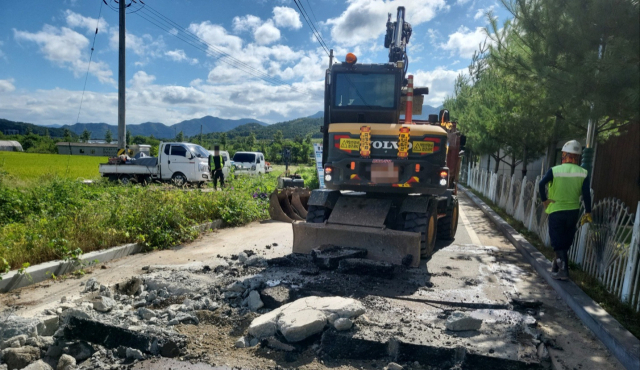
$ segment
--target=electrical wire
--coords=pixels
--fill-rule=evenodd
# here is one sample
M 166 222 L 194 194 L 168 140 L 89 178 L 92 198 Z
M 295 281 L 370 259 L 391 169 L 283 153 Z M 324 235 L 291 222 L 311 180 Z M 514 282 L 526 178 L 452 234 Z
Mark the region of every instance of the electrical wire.
M 317 30 L 308 16 L 308 15 L 304 9 L 304 7 L 301 2 L 302 1 L 297 0 L 293 0 L 303 18 L 311 30 L 313 34 L 328 56 L 330 55 L 329 50 L 321 35 Z
M 79 118 L 81 111 L 85 92 L 89 73 L 92 60 L 92 56 L 94 51 L 96 38 L 97 38 L 98 30 L 100 22 L 101 13 L 102 9 L 102 3 L 100 3 L 99 15 L 98 15 L 96 28 L 93 41 L 89 60 L 86 74 L 81 99 L 80 105 L 77 117 L 76 124 L 79 122 Z
M 239 60 L 201 39 L 197 36 L 185 30 L 180 27 L 185 35 L 181 34 L 179 29 L 177 34 L 170 31 L 176 27 L 173 27 L 166 22 L 163 22 L 156 17 L 152 18 L 150 13 L 140 11 L 137 15 L 162 30 L 208 55 L 217 59 L 233 67 L 276 86 L 287 86 L 294 91 L 299 92 L 303 92 L 283 81 L 259 70 Z M 207 46 L 212 47 L 216 52 L 211 51 Z M 191 36 L 192 40 L 185 38 L 185 36 Z
M 300 93 L 300 91 L 286 82 L 261 71 L 246 63 L 245 63 L 229 54 L 222 49 L 204 40 L 197 35 L 178 24 L 149 5 L 146 5 L 145 11 L 138 13 L 137 15 L 164 31 L 181 40 L 210 56 L 211 56 L 237 69 L 241 70 L 276 86 L 285 85 L 290 86 L 291 89 Z M 171 32 L 174 28 L 176 32 Z
M 312 7 L 310 3 L 310 0 L 306 0 L 310 10 L 311 10 L 312 14 L 316 24 L 320 23 L 319 22 L 316 17 L 315 12 L 314 12 Z

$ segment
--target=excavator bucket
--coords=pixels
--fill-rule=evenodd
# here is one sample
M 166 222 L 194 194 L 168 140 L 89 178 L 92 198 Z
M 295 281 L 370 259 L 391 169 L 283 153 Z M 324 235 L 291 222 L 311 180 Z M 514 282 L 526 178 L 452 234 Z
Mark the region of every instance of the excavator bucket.
M 291 197 L 291 203 L 292 207 L 297 214 L 305 220 L 307 216 L 307 203 L 310 196 L 310 192 L 308 189 L 298 188 L 294 188 Z
M 269 212 L 272 219 L 284 222 L 290 223 L 296 220 L 304 220 L 293 208 L 291 204 L 291 200 L 293 192 L 290 188 L 285 189 L 275 189 L 273 193 L 270 196 L 270 203 Z

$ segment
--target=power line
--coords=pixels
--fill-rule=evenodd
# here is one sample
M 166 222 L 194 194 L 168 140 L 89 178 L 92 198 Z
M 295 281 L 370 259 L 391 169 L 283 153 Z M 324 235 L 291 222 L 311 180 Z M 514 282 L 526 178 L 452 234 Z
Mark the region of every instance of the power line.
M 315 12 L 314 12 L 312 7 L 310 3 L 310 0 L 306 0 L 309 6 L 309 8 L 311 11 L 316 24 L 320 23 L 319 22 L 316 17 Z
M 245 63 L 229 54 L 220 48 L 204 40 L 197 35 L 181 26 L 149 5 L 145 5 L 145 11 L 136 14 L 139 16 L 164 31 L 198 49 L 208 55 L 214 57 L 235 68 L 241 70 L 276 86 L 289 84 L 278 78 L 261 71 L 246 63 Z M 289 86 L 293 90 L 299 92 L 295 87 Z M 178 32 L 171 32 L 173 28 Z M 184 36 L 188 37 L 189 39 L 182 38 Z
M 79 110 L 77 117 L 76 123 L 80 122 L 79 121 L 79 117 L 80 115 L 83 102 L 84 94 L 85 94 L 88 77 L 92 60 L 92 56 L 94 51 L 95 43 L 98 32 L 100 21 L 102 7 L 102 3 L 100 3 L 99 16 L 98 14 L 96 29 L 94 35 L 94 37 L 91 49 L 90 58 L 88 64 L 87 70 L 84 83 Z
M 300 0 L 293 0 L 303 18 L 309 27 L 319 43 L 323 48 L 326 54 L 328 55 L 330 54 L 328 48 L 321 35 L 317 30 L 308 16 Z

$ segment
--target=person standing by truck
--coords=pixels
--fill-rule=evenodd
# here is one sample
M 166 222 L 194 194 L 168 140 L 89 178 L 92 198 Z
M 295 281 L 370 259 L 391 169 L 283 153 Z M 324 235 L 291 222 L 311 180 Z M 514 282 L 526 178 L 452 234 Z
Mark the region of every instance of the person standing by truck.
M 209 166 L 211 171 L 211 175 L 213 180 L 214 189 L 217 189 L 217 182 L 219 178 L 221 187 L 224 187 L 224 174 L 222 170 L 224 166 L 224 158 L 220 154 L 220 148 L 217 144 L 214 148 L 214 154 L 209 156 Z
M 585 213 L 580 221 L 581 225 L 592 221 L 591 210 L 590 182 L 587 170 L 578 165 L 582 151 L 579 141 L 573 140 L 566 143 L 562 149 L 562 164 L 551 168 L 539 183 L 539 192 L 547 214 L 549 214 L 548 225 L 550 240 L 556 255 L 552 267 L 552 278 L 559 280 L 565 280 L 569 279 L 568 268 L 568 252 L 573 243 L 579 216 L 581 194 L 585 207 Z M 550 182 L 548 198 L 544 188 Z

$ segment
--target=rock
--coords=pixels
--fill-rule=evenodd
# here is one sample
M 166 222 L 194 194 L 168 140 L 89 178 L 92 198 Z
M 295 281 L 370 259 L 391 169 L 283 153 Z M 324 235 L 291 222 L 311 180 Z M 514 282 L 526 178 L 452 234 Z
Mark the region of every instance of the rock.
M 445 325 L 448 330 L 455 331 L 460 331 L 479 330 L 481 326 L 483 321 L 481 319 L 473 318 L 462 312 L 456 311 L 451 314 L 447 319 Z
M 365 259 L 350 258 L 346 259 L 340 260 L 338 268 L 338 272 L 347 274 L 364 275 L 392 279 L 394 271 L 394 266 L 390 263 L 381 261 L 377 261 Z
M 39 336 L 37 337 L 28 338 L 25 343 L 27 345 L 39 348 L 43 350 L 45 350 L 49 347 L 54 344 L 54 338 L 50 336 L 42 337 Z
M 88 280 L 87 281 L 84 286 L 85 286 L 83 293 L 85 293 L 95 291 L 99 289 L 100 287 L 100 283 L 98 283 L 96 279 L 92 277 Z
M 111 311 L 116 304 L 116 301 L 111 298 L 102 296 L 104 297 L 99 297 L 98 299 L 93 302 L 93 307 L 96 311 L 103 312 L 107 312 Z
M 247 341 L 245 337 L 241 337 L 236 340 L 235 345 L 236 348 L 244 348 L 248 346 L 248 345 Z
M 60 358 L 58 362 L 56 370 L 71 370 L 75 368 L 76 364 L 76 359 L 71 356 L 64 354 L 63 354 Z
M 311 309 L 304 309 L 298 311 L 290 312 L 286 312 L 278 318 L 277 325 L 279 330 L 288 342 L 297 342 L 305 339 L 313 335 L 322 332 L 326 324 L 326 316 L 322 311 Z
M 147 308 L 140 308 L 138 311 L 139 316 L 145 320 L 149 320 L 152 318 L 156 317 L 156 313 L 154 311 Z
M 251 323 L 248 330 L 249 334 L 257 338 L 264 338 L 269 337 L 275 335 L 277 328 L 277 320 L 278 316 L 282 313 L 282 308 L 280 308 L 260 316 L 254 319 Z
M 260 256 L 255 255 L 250 257 L 243 263 L 247 266 L 267 266 L 267 262 L 265 258 Z
M 182 312 L 179 312 L 174 319 L 183 324 L 190 324 L 197 325 L 200 323 L 199 322 L 198 318 L 194 315 Z
M 238 261 L 242 263 L 246 262 L 249 257 L 246 253 L 242 252 L 238 254 Z
M 66 298 L 68 297 L 65 296 L 61 297 L 60 302 L 62 303 L 66 303 L 68 299 Z
M 349 258 L 365 258 L 367 254 L 367 249 L 346 248 L 330 245 L 324 245 L 319 248 L 311 251 L 312 260 L 319 268 L 326 269 L 337 269 L 340 261 Z
M 39 360 L 35 362 L 24 368 L 23 370 L 53 370 L 51 366 L 46 363 L 42 360 Z
M 338 314 L 334 313 L 330 313 L 327 317 L 329 324 L 334 325 L 335 321 L 341 317 Z
M 95 351 L 91 345 L 84 341 L 78 341 L 63 349 L 63 352 L 67 354 L 76 359 L 76 361 L 81 362 L 91 357 Z
M 18 348 L 8 348 L 2 351 L 2 361 L 7 364 L 9 369 L 21 369 L 25 367 L 31 363 L 40 359 L 40 349 L 35 347 L 29 346 L 25 346 Z
M 291 345 L 283 343 L 274 337 L 270 337 L 266 339 L 266 345 L 271 348 L 278 350 L 290 352 L 296 350 L 294 349 L 296 348 Z
M 248 305 L 249 309 L 253 312 L 257 312 L 256 311 L 264 306 L 264 304 L 260 298 L 260 294 L 257 291 L 253 290 L 254 291 L 251 291 L 247 299 L 248 299 Z
M 245 287 L 242 282 L 238 281 L 235 281 L 227 286 L 225 290 L 228 292 L 233 292 L 240 293 L 244 292 L 246 288 Z
M 290 289 L 282 285 L 280 285 L 273 287 L 268 287 L 264 289 L 260 292 L 260 297 L 266 308 L 274 309 L 279 307 L 289 302 L 290 298 Z
M 56 315 L 49 315 L 41 318 L 37 326 L 37 334 L 40 336 L 51 336 L 55 333 L 59 326 L 59 317 Z
M 137 294 L 142 292 L 143 288 L 143 280 L 138 277 L 134 277 L 125 283 L 121 284 L 116 284 L 115 288 L 119 293 L 128 295 L 133 296 Z M 141 289 L 142 286 L 142 291 Z
M 298 300 L 292 303 L 292 308 L 307 307 L 321 311 L 328 315 L 335 312 L 339 317 L 352 319 L 365 313 L 365 309 L 361 302 L 351 298 L 335 297 L 322 297 L 310 296 Z
M 144 300 L 137 300 L 139 301 L 134 301 L 132 305 L 133 308 L 138 308 L 146 306 L 147 302 Z
M 0 342 L 0 350 L 2 350 L 6 348 L 15 348 L 20 347 L 25 345 L 25 343 L 29 337 L 28 336 L 23 334 L 24 335 L 20 335 L 9 338 L 3 342 Z
M 550 356 L 545 344 L 544 343 L 540 343 L 537 348 L 537 355 L 540 360 L 544 360 L 549 359 Z
M 138 349 L 126 348 L 126 358 L 128 358 L 138 360 L 142 360 L 145 358 L 144 357 L 143 353 L 139 350 Z
M 252 347 L 256 346 L 259 342 L 260 341 L 256 338 L 252 338 L 249 343 L 249 346 Z
M 396 363 L 392 362 L 388 364 L 387 367 L 388 370 L 403 370 L 404 368 L 404 367 Z
M 37 336 L 37 326 L 40 322 L 39 320 L 32 318 L 25 318 L 13 315 L 6 317 L 2 316 L 0 319 L 0 341 L 4 341 L 10 338 L 20 335 L 26 335 L 29 337 Z
M 333 324 L 336 330 L 341 331 L 348 330 L 352 328 L 353 323 L 350 319 L 346 318 L 340 318 L 336 320 L 335 320 L 334 324 Z

